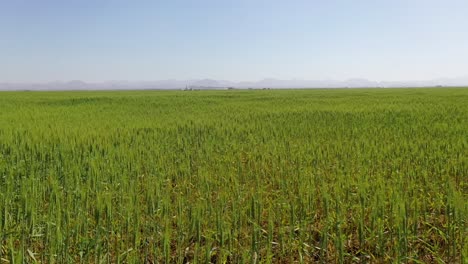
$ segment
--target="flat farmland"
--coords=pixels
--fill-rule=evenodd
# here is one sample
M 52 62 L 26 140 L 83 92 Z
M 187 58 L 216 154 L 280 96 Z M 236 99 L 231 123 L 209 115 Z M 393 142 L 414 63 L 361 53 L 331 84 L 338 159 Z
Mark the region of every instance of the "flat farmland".
M 0 92 L 0 263 L 326 263 L 465 263 L 468 258 L 468 88 L 423 88 L 417 89 L 346 89 L 191 91 L 81 91 L 59 92 Z

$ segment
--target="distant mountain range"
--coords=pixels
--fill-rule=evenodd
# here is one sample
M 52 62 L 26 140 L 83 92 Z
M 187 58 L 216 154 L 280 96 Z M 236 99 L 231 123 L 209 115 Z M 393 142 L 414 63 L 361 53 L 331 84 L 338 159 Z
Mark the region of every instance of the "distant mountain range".
M 385 81 L 379 82 L 362 79 L 349 79 L 344 81 L 328 80 L 291 80 L 265 79 L 254 82 L 235 82 L 223 80 L 204 79 L 182 80 L 133 81 L 111 81 L 96 83 L 89 83 L 77 80 L 66 82 L 32 83 L 0 83 L 0 90 L 104 90 L 151 89 L 183 89 L 187 88 L 200 89 L 209 89 L 238 88 L 243 89 L 252 88 L 256 89 L 269 88 L 277 89 L 280 88 L 362 88 L 379 87 L 383 88 L 398 87 L 422 87 L 445 86 L 468 86 L 468 76 L 467 77 L 435 79 L 426 81 Z

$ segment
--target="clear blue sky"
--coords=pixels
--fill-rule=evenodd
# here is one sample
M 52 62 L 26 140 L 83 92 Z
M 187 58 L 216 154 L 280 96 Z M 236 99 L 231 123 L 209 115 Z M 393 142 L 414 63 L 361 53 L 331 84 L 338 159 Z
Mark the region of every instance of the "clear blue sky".
M 101 81 L 112 80 L 143 80 L 203 78 L 224 79 L 236 81 L 268 78 L 291 79 L 328 79 L 367 78 L 371 80 L 415 80 L 468 75 L 468 0 L 339 0 L 322 1 L 304 0 L 300 1 L 220 0 L 173 0 L 169 1 L 147 0 L 78 0 L 74 1 L 56 0 L 0 0 L 0 82 L 23 82 L 65 80 Z

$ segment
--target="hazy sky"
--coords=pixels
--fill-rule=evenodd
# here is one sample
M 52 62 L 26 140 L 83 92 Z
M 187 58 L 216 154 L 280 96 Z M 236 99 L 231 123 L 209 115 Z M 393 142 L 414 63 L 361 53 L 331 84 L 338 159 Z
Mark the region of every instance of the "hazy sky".
M 66 80 L 102 81 L 109 80 L 141 80 L 205 78 L 238 80 L 256 80 L 266 78 L 293 79 L 328 79 L 367 78 L 371 80 L 415 80 L 468 75 L 468 0 L 462 0 L 316 0 L 289 1 L 225 0 L 169 1 L 143 0 L 0 0 L 0 82 L 20 82 Z

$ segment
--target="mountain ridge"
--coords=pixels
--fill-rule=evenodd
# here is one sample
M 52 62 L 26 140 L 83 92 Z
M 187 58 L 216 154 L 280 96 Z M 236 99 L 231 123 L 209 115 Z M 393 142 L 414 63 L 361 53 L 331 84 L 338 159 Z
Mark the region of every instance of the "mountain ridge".
M 225 80 L 208 79 L 197 79 L 179 80 L 171 79 L 151 81 L 133 81 L 117 80 L 101 82 L 86 82 L 79 80 L 46 82 L 42 83 L 38 82 L 34 83 L 10 83 L 6 82 L 0 83 L 0 90 L 130 90 L 134 89 L 136 90 L 155 89 L 168 90 L 192 88 L 202 89 L 217 88 L 234 88 L 245 89 L 252 88 L 256 89 L 267 88 L 274 88 L 278 89 L 283 88 L 369 88 L 373 87 L 380 88 L 419 87 L 450 86 L 468 86 L 468 77 L 444 78 L 422 81 L 372 81 L 362 78 L 353 78 L 342 81 L 336 80 L 302 80 L 298 79 L 286 80 L 268 78 L 257 81 L 241 81 L 237 82 Z

